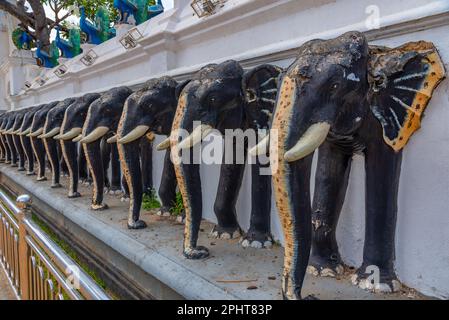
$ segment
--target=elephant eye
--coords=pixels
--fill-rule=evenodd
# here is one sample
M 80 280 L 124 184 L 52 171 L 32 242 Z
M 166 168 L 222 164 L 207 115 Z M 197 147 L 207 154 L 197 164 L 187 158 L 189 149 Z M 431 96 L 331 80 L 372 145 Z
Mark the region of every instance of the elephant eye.
M 339 88 L 339 83 L 334 83 L 331 87 L 332 90 L 335 90 Z

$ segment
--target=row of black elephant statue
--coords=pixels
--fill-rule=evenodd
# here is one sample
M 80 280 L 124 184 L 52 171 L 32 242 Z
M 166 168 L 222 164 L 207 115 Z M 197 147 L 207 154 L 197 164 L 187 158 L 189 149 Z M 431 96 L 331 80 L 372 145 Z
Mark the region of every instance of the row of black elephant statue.
M 152 188 L 152 155 L 154 134 L 169 137 L 156 147 L 166 152 L 159 195 L 162 203 L 161 212 L 167 212 L 175 199 L 177 187 L 182 194 L 185 211 L 184 256 L 191 259 L 206 258 L 209 254 L 208 249 L 197 244 L 203 209 L 200 170 L 200 165 L 192 161 L 179 161 L 181 154 L 199 144 L 214 128 L 224 136 L 229 129 L 270 130 L 270 134 L 249 151 L 252 156 L 266 155 L 270 158 L 272 176 L 261 174 L 261 169 L 269 165 L 256 160 L 251 163 L 251 226 L 242 239 L 245 246 L 262 247 L 272 245 L 270 222 L 272 186 L 284 234 L 285 248 L 282 290 L 284 298 L 299 299 L 307 267 L 313 275 L 337 276 L 343 269 L 335 234 L 348 183 L 352 157 L 356 153 L 364 154 L 366 174 L 366 224 L 363 263 L 352 279 L 356 285 L 372 288 L 366 269 L 373 265 L 380 271 L 380 283 L 374 285 L 377 290 L 394 291 L 398 284 L 394 269 L 394 247 L 399 179 L 403 148 L 411 136 L 420 126 L 420 120 L 434 90 L 446 74 L 434 44 L 424 41 L 409 43 L 394 49 L 369 45 L 364 35 L 358 32 L 350 32 L 334 39 L 310 41 L 300 47 L 295 62 L 286 70 L 270 65 L 264 65 L 245 71 L 237 61 L 230 61 L 205 66 L 191 79 L 180 83 L 169 77 L 152 79 L 135 92 L 126 87 L 115 88 L 100 94 L 92 94 L 7 113 L 1 116 L 0 149 L 3 162 L 17 164 L 21 170 L 33 175 L 33 162 L 37 160 L 38 181 L 45 179 L 45 158 L 49 161 L 52 173 L 52 187 L 59 187 L 59 172 L 62 157 L 70 177 L 69 198 L 78 197 L 78 178 L 87 179 L 86 162 L 93 182 L 92 210 L 104 209 L 103 192 L 105 186 L 113 191 L 123 188 L 130 198 L 128 228 L 141 229 L 146 225 L 139 217 L 143 194 Z M 246 164 L 222 162 L 214 209 L 218 222 L 211 234 L 215 237 L 225 239 L 240 237 L 242 233 L 237 219 L 236 206 Z M 314 196 L 311 204 L 310 184 L 313 152 L 317 149 L 318 153 Z M 231 147 L 233 152 L 239 149 L 248 154 L 249 145 L 235 141 Z M 112 174 L 110 183 L 106 173 L 110 162 Z M 181 135 L 179 128 L 191 133 L 186 137 Z M 194 128 L 195 121 L 201 121 L 201 125 Z

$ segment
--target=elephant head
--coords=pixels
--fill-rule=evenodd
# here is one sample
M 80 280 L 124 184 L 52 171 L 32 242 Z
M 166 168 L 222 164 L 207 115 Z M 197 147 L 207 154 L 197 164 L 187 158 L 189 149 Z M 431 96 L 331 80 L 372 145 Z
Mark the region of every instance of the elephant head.
M 310 172 L 313 152 L 325 142 L 342 151 L 350 154 L 360 152 L 367 154 L 369 150 L 388 149 L 391 154 L 399 152 L 419 125 L 422 114 L 435 88 L 443 77 L 444 69 L 433 44 L 424 42 L 410 43 L 395 49 L 380 47 L 369 47 L 363 33 L 350 32 L 331 40 L 313 40 L 299 47 L 297 59 L 288 69 L 284 75 L 278 96 L 269 142 L 276 202 L 285 238 L 284 272 L 282 279 L 282 289 L 285 298 L 291 299 L 300 298 L 301 289 L 309 257 L 311 238 Z M 329 184 L 332 178 L 317 171 L 317 176 L 323 177 L 323 184 Z M 368 161 L 380 161 L 379 153 Z M 367 194 L 376 193 L 374 190 L 367 190 Z M 389 195 L 392 202 L 396 199 L 394 195 Z M 385 143 L 390 147 L 383 147 Z
M 77 99 L 70 98 L 65 100 L 64 101 L 48 111 L 44 125 L 43 132 L 38 138 L 44 139 L 48 139 L 53 138 L 58 135 L 59 135 L 64 117 L 66 111 L 68 107 L 77 102 Z
M 78 136 L 82 133 L 82 129 L 90 106 L 93 102 L 101 97 L 101 95 L 96 93 L 91 93 L 83 96 L 78 99 L 66 109 L 64 114 L 63 119 L 60 130 L 60 133 L 53 138 L 65 141 L 70 141 Z
M 128 97 L 133 91 L 127 87 L 118 87 L 110 90 L 102 94 L 100 98 L 92 102 L 88 110 L 87 116 L 82 129 L 82 137 L 80 143 L 82 143 L 86 158 L 93 180 L 93 195 L 91 208 L 94 210 L 101 210 L 107 208 L 107 205 L 103 203 L 104 173 L 104 167 L 102 159 L 102 154 L 100 144 L 109 132 L 116 133 L 125 102 Z M 78 140 L 75 137 L 74 141 Z
M 198 164 L 184 163 L 180 151 L 189 149 L 200 143 L 214 128 L 224 135 L 227 129 L 267 128 L 275 101 L 278 76 L 280 69 L 270 66 L 262 66 L 246 73 L 237 61 L 227 61 L 217 65 L 213 64 L 203 67 L 181 92 L 170 138 L 171 149 L 179 188 L 183 198 L 186 216 L 184 248 L 184 255 L 189 258 L 194 259 L 202 258 L 208 255 L 208 249 L 196 245 L 202 214 L 202 206 L 201 183 Z M 226 238 L 233 237 L 241 233 L 237 220 L 235 207 L 242 179 L 245 165 L 234 161 L 232 164 L 222 164 L 221 168 L 220 181 L 214 208 L 219 223 L 212 232 L 215 237 Z M 245 154 L 246 143 L 238 144 L 234 142 L 232 148 L 239 148 Z M 182 139 L 182 130 L 190 133 L 186 138 Z M 265 212 L 269 216 L 270 210 L 267 205 Z M 262 197 L 266 196 L 271 191 L 267 189 Z M 194 128 L 195 121 L 202 123 Z M 269 189 L 269 182 L 265 186 Z
M 125 105 L 119 125 L 117 134 L 118 142 L 118 149 L 122 168 L 129 187 L 130 195 L 130 203 L 128 223 L 128 228 L 137 229 L 145 227 L 145 223 L 139 219 L 143 192 L 148 190 L 142 190 L 143 185 L 141 164 L 145 166 L 143 158 L 139 157 L 141 145 L 141 139 L 148 139 L 150 135 L 156 134 L 169 136 L 177 104 L 177 88 L 180 92 L 180 85 L 173 79 L 169 77 L 161 77 L 163 78 L 153 79 L 148 81 L 143 88 L 130 95 L 126 101 Z M 161 192 L 166 179 L 172 179 L 170 183 L 175 185 L 167 195 L 165 191 L 160 194 L 164 206 L 171 206 L 175 196 L 176 179 L 173 174 L 167 174 L 168 171 L 173 172 L 166 166 L 172 166 L 168 151 L 164 165 L 164 172 L 161 184 Z M 152 146 L 150 145 L 144 147 L 147 148 Z

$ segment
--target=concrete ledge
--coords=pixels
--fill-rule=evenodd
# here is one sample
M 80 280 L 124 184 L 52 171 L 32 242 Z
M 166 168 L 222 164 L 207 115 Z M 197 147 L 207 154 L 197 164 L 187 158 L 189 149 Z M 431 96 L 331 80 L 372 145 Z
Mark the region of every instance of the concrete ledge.
M 66 197 L 67 188 L 50 189 L 49 182 L 36 182 L 34 177 L 29 177 L 6 165 L 0 165 L 0 185 L 14 193 L 29 193 L 32 197 L 34 210 L 78 249 L 83 251 L 88 258 L 95 260 L 96 265 L 101 265 L 107 277 L 115 277 L 120 291 L 125 292 L 121 297 L 137 299 L 178 299 L 183 298 L 195 300 L 209 299 L 216 300 L 243 299 L 258 299 L 267 300 L 280 299 L 280 277 L 283 251 L 281 247 L 275 245 L 271 250 L 242 249 L 237 240 L 217 240 L 208 238 L 208 234 L 213 226 L 210 222 L 202 221 L 199 243 L 208 246 L 212 254 L 209 259 L 198 261 L 184 259 L 181 253 L 183 226 L 175 222 L 173 218 L 161 218 L 144 211 L 141 218 L 149 225 L 148 229 L 137 231 L 126 230 L 127 203 L 121 203 L 118 196 L 105 195 L 105 201 L 111 209 L 99 212 L 89 210 L 91 188 L 81 186 L 80 191 L 84 197 L 72 200 Z M 306 277 L 304 295 L 312 294 L 321 299 L 420 299 L 425 298 L 413 291 L 408 290 L 394 295 L 379 295 L 364 291 L 350 284 L 351 270 L 340 279 Z M 61 183 L 66 186 L 67 182 L 64 177 Z

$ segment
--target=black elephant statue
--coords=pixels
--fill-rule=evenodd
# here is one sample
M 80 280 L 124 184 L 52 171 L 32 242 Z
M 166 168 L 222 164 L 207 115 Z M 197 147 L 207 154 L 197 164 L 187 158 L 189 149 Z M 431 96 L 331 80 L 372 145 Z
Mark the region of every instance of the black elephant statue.
M 65 111 L 68 107 L 77 100 L 73 98 L 68 98 L 60 102 L 46 113 L 45 120 L 42 130 L 42 134 L 37 137 L 38 139 L 42 139 L 47 156 L 50 163 L 52 178 L 51 188 L 60 188 L 61 162 L 63 159 L 62 153 L 59 145 L 53 137 L 59 134 L 60 129 Z
M 184 248 L 184 255 L 191 259 L 206 258 L 209 254 L 208 249 L 197 245 L 198 234 L 202 217 L 202 198 L 200 172 L 200 166 L 194 162 L 194 152 L 189 152 L 214 129 L 224 136 L 226 130 L 239 130 L 268 128 L 270 116 L 273 109 L 277 92 L 277 80 L 281 69 L 265 64 L 246 73 L 237 61 L 227 61 L 217 65 L 215 64 L 204 66 L 187 85 L 183 90 L 179 99 L 170 141 L 178 184 L 183 200 L 186 214 Z M 217 238 L 228 239 L 242 235 L 237 218 L 235 207 L 242 182 L 245 165 L 247 143 L 233 138 L 230 145 L 224 150 L 219 182 L 214 208 L 218 223 L 210 234 Z M 271 244 L 272 239 L 270 230 L 271 188 L 270 175 L 264 176 L 259 174 L 260 165 L 257 163 L 252 166 L 252 194 L 251 225 L 245 240 L 247 246 L 257 242 L 259 247 Z M 183 150 L 191 154 L 185 160 L 181 159 Z M 239 164 L 236 160 L 238 154 L 243 155 L 243 160 Z M 182 136 L 181 131 L 186 131 L 190 133 L 186 138 Z M 198 127 L 193 127 L 196 121 L 202 122 Z M 229 153 L 234 158 L 228 161 Z
M 140 166 L 146 162 L 141 153 L 142 142 L 146 142 L 153 134 L 169 136 L 177 104 L 179 93 L 187 82 L 179 84 L 173 79 L 169 77 L 156 78 L 146 82 L 143 88 L 130 95 L 126 102 L 118 128 L 117 140 L 122 168 L 128 183 L 130 194 L 130 204 L 128 222 L 128 227 L 132 229 L 140 229 L 146 226 L 145 221 L 139 220 L 143 194 L 149 190 L 145 188 L 141 177 L 146 175 Z M 160 215 L 168 213 L 176 198 L 176 188 L 177 184 L 173 164 L 170 158 L 170 150 L 166 151 L 159 194 L 162 204 Z M 147 147 L 152 149 L 152 144 Z
M 356 152 L 365 156 L 366 185 L 366 223 L 363 262 L 353 278 L 353 282 L 361 287 L 392 291 L 399 285 L 394 270 L 397 199 L 403 148 L 411 136 L 420 126 L 421 118 L 434 90 L 444 77 L 444 67 L 433 44 L 425 41 L 407 43 L 395 49 L 369 46 L 364 34 L 357 32 L 350 32 L 330 40 L 312 40 L 299 47 L 297 60 L 287 69 L 281 85 L 269 140 L 269 146 L 276 202 L 285 238 L 284 269 L 282 279 L 282 289 L 285 299 L 299 299 L 311 248 L 310 269 L 314 274 L 334 275 L 340 272 L 341 261 L 335 236 L 336 227 L 346 192 L 352 157 Z M 313 207 L 310 202 L 310 184 L 312 155 L 317 148 L 318 154 Z M 364 273 L 371 265 L 379 269 L 380 284 L 366 284 L 369 274 Z M 258 148 L 264 150 L 265 142 Z
M 108 207 L 103 201 L 103 195 L 105 184 L 105 171 L 107 152 L 108 148 L 107 139 L 116 134 L 118 125 L 123 109 L 126 100 L 133 91 L 127 87 L 117 87 L 110 90 L 102 94 L 100 98 L 93 101 L 88 109 L 87 115 L 83 127 L 81 137 L 77 137 L 72 141 L 79 141 L 83 147 L 90 172 L 93 179 L 93 191 L 91 208 L 94 210 L 102 210 Z M 120 167 L 118 164 L 112 167 L 112 180 L 120 185 Z M 111 160 L 119 164 L 118 153 L 116 158 Z
M 71 141 L 81 134 L 84 123 L 87 116 L 88 109 L 93 102 L 101 97 L 101 95 L 96 93 L 91 93 L 79 98 L 73 103 L 67 107 L 64 113 L 59 132 L 53 138 L 60 141 L 61 150 L 69 171 L 69 185 L 68 198 L 76 198 L 82 196 L 78 191 L 79 178 L 83 179 L 87 179 L 86 165 L 85 156 L 83 150 L 79 148 L 78 143 Z
M 15 119 L 17 115 L 17 111 L 12 111 L 7 113 L 7 116 L 5 120 L 4 127 L 2 131 L 2 134 L 5 138 L 6 145 L 9 152 L 9 159 L 8 163 L 10 163 L 12 167 L 18 167 L 18 153 L 16 147 L 14 143 L 14 139 L 12 133 L 15 120 Z
M 34 113 L 29 132 L 26 136 L 30 138 L 31 144 L 34 152 L 38 167 L 37 177 L 37 181 L 46 181 L 47 179 L 45 174 L 46 164 L 46 152 L 43 140 L 38 138 L 43 132 L 47 114 L 49 110 L 53 108 L 58 105 L 58 101 L 43 105 Z
M 30 175 L 35 175 L 34 169 L 35 159 L 35 155 L 31 141 L 31 138 L 27 136 L 31 131 L 31 126 L 33 118 L 35 113 L 41 109 L 44 105 L 40 105 L 31 108 L 24 114 L 22 122 L 19 129 L 16 134 L 19 136 L 24 150 L 27 161 L 27 175 L 32 176 Z

